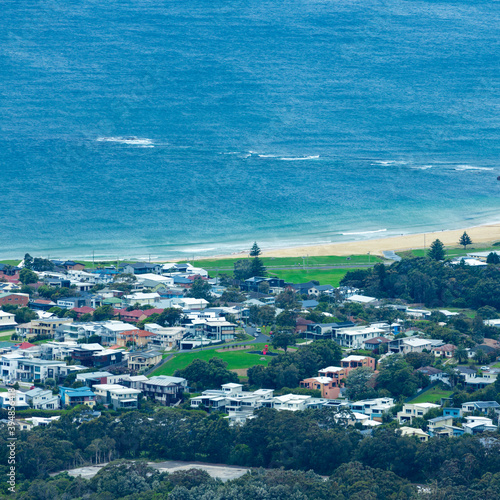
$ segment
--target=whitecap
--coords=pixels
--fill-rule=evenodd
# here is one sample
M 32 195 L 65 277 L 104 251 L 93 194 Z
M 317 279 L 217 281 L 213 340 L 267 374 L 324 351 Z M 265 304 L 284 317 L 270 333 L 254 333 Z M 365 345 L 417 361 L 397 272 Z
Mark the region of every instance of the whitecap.
M 355 232 L 341 233 L 343 236 L 348 235 L 357 235 L 372 234 L 376 233 L 385 232 L 388 230 L 386 229 L 380 229 L 378 230 L 367 231 L 361 232 Z
M 285 161 L 298 161 L 305 160 L 318 159 L 319 157 L 319 155 L 314 155 L 316 156 L 295 157 L 281 157 L 280 160 Z
M 410 167 L 413 169 L 421 170 L 425 170 L 433 168 L 433 165 L 422 165 L 424 166 L 420 166 Z
M 489 167 L 481 167 L 469 165 L 458 165 L 453 169 L 456 171 L 478 170 L 489 171 L 494 170 L 493 168 Z
M 133 136 L 125 136 L 123 137 L 101 137 L 97 138 L 97 142 L 110 142 L 122 144 L 135 145 L 146 147 L 154 147 L 152 143 L 154 142 L 150 139 L 146 138 L 140 138 Z

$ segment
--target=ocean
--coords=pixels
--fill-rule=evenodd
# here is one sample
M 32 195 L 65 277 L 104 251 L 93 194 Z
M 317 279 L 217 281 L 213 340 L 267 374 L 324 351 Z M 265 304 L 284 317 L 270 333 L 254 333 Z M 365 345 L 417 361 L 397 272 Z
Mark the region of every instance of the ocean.
M 242 2 L 155 0 L 86 0 L 14 2 L 3 1 L 0 19 L 0 258 L 22 257 L 24 253 L 53 258 L 135 258 L 188 258 L 237 252 L 257 241 L 262 248 L 324 243 L 466 227 L 500 220 L 500 163 L 500 3 L 495 1 L 303 0 Z

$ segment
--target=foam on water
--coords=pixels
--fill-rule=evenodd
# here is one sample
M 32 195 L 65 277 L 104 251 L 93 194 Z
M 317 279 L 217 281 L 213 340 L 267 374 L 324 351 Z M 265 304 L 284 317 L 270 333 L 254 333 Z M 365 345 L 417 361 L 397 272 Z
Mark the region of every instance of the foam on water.
M 295 161 L 310 160 L 317 159 L 321 156 L 317 155 L 311 155 L 313 156 L 295 157 L 281 157 L 280 160 L 285 161 Z
M 453 169 L 456 171 L 490 171 L 494 170 L 494 168 L 488 167 L 482 167 L 470 165 L 458 165 Z
M 99 142 L 107 142 L 123 144 L 132 145 L 136 145 L 142 147 L 154 147 L 152 140 L 147 138 L 130 137 L 124 136 L 126 137 L 100 137 L 96 139 Z
M 373 234 L 387 231 L 387 229 L 380 229 L 378 230 L 366 231 L 356 232 L 352 232 L 340 233 L 344 236 L 351 235 L 360 235 Z

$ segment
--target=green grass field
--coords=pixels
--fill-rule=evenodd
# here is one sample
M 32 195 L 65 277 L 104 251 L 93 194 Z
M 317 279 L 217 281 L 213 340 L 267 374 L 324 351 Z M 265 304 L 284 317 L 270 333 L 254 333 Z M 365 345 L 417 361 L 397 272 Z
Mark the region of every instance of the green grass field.
M 484 246 L 484 247 L 479 244 L 473 244 L 472 246 L 468 246 L 466 250 L 462 247 L 445 247 L 446 254 L 446 258 L 453 258 L 458 257 L 465 256 L 469 253 L 476 251 L 481 252 L 498 251 L 500 247 Z M 395 252 L 400 256 L 404 257 L 410 254 L 416 257 L 422 257 L 427 254 L 427 250 L 421 249 L 415 249 L 410 251 L 400 252 Z
M 249 344 L 252 346 L 249 349 L 236 351 L 218 352 L 214 349 L 206 350 L 197 352 L 183 353 L 175 355 L 174 358 L 164 364 L 152 373 L 151 376 L 164 375 L 172 376 L 176 370 L 186 368 L 194 359 L 200 359 L 206 361 L 214 357 L 220 358 L 228 363 L 227 369 L 246 369 L 256 365 L 267 365 L 272 357 L 267 356 L 262 359 L 263 355 L 249 354 L 249 351 L 263 350 L 265 344 L 258 344 Z M 270 345 L 270 351 L 274 351 Z
M 297 257 L 263 257 L 262 260 L 265 266 L 269 268 L 282 267 L 311 267 L 322 266 L 345 265 L 368 264 L 374 264 L 383 260 L 379 257 L 366 255 L 353 255 L 349 257 L 339 256 Z M 238 258 L 214 259 L 208 259 L 196 260 L 192 262 L 194 266 L 216 271 L 217 270 L 228 269 L 233 270 L 235 261 L 247 258 L 247 256 L 242 256 Z
M 287 282 L 300 283 L 307 282 L 311 280 L 319 281 L 320 285 L 331 285 L 337 287 L 342 279 L 350 269 L 330 269 L 328 270 L 282 270 L 269 272 L 270 275 L 275 275 Z
M 410 404 L 425 403 L 439 403 L 441 398 L 446 398 L 450 397 L 453 393 L 453 391 L 448 391 L 444 390 L 437 386 L 436 386 L 423 393 L 416 398 L 410 401 Z
M 16 266 L 21 262 L 22 258 L 21 258 L 17 260 L 1 260 L 0 263 L 3 264 L 7 265 Z
M 6 341 L 10 341 L 11 339 L 12 334 L 15 333 L 15 330 L 11 330 L 13 331 L 2 331 L 0 334 L 0 342 Z

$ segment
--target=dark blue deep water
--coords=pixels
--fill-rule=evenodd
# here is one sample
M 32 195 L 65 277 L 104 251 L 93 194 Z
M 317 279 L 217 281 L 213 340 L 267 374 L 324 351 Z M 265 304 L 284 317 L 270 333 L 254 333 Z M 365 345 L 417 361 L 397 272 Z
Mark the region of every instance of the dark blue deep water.
M 309 0 L 266 1 L 88 0 L 2 1 L 0 20 L 0 256 L 40 255 L 57 257 L 116 256 L 178 257 L 238 251 L 257 240 L 262 247 L 335 241 L 461 227 L 500 220 L 500 163 L 500 3 L 495 1 Z

